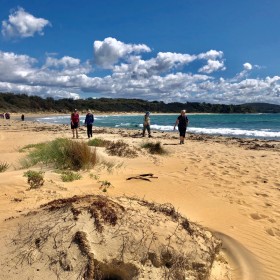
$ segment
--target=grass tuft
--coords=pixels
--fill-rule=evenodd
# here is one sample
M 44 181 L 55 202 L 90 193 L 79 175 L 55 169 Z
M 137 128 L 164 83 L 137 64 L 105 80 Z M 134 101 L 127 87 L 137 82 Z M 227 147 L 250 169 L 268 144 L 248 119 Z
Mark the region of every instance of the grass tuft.
M 0 173 L 3 172 L 4 172 L 9 168 L 9 164 L 6 162 L 0 162 Z
M 163 155 L 161 154 L 165 154 L 168 152 L 161 146 L 161 142 L 151 143 L 153 142 L 147 142 L 142 145 L 142 147 L 146 149 L 152 154 L 158 154 Z
M 137 152 L 134 150 L 130 148 L 128 144 L 120 140 L 119 141 L 107 143 L 109 144 L 106 146 L 106 150 L 110 155 L 122 157 L 127 157 L 132 158 L 137 157 Z
M 28 167 L 41 163 L 48 165 L 52 165 L 56 168 L 62 170 L 68 169 L 73 170 L 88 169 L 94 166 L 97 162 L 96 151 L 92 151 L 90 147 L 86 143 L 82 142 L 72 141 L 68 139 L 63 138 L 59 138 L 33 148 L 22 162 L 22 166 Z
M 43 172 L 40 172 L 29 170 L 24 173 L 24 177 L 27 177 L 28 179 L 27 181 L 31 188 L 32 189 L 38 188 L 42 186 L 43 186 L 44 182 Z
M 88 146 L 102 147 L 106 147 L 110 141 L 102 139 L 103 138 L 94 138 L 88 141 Z
M 73 171 L 65 171 L 61 174 L 61 178 L 63 182 L 72 182 L 72 181 L 81 179 L 83 177 L 80 174 L 72 172 Z

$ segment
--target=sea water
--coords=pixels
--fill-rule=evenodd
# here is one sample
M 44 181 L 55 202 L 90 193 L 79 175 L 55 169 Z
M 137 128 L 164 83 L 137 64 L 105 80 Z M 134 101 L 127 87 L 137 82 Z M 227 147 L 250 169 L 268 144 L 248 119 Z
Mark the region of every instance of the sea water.
M 188 114 L 189 122 L 188 131 L 197 134 L 205 134 L 247 138 L 254 138 L 276 140 L 280 140 L 280 114 Z M 95 119 L 94 126 L 99 127 L 108 127 L 134 129 L 142 129 L 144 115 L 100 115 L 96 114 Z M 151 114 L 151 129 L 159 131 L 172 131 L 178 114 Z M 63 124 L 70 124 L 70 116 L 64 116 L 47 116 L 34 119 L 39 122 Z M 85 115 L 81 115 L 80 118 L 81 124 L 84 123 Z

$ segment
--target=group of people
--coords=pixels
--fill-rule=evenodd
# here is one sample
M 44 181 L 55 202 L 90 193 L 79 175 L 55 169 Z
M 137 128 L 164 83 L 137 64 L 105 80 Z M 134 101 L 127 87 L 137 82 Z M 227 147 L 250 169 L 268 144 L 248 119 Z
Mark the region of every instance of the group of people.
M 76 109 L 72 112 L 71 117 L 71 127 L 73 135 L 73 138 L 78 138 L 78 128 L 80 124 L 80 119 L 79 114 L 77 109 Z M 87 132 L 88 138 L 92 137 L 92 129 L 94 121 L 94 116 L 91 111 L 92 110 L 88 110 L 85 120 L 85 124 L 87 128 Z
M 178 127 L 180 138 L 180 144 L 184 144 L 184 142 L 186 134 L 187 127 L 189 123 L 189 122 L 188 118 L 186 114 L 186 110 L 181 110 L 181 113 L 176 120 L 175 124 L 174 125 L 174 129 L 175 131 L 177 125 Z M 143 122 L 143 130 L 142 137 L 145 137 L 145 133 L 147 129 L 148 135 L 148 137 L 151 137 L 150 120 L 150 112 L 146 112 Z
M 180 144 L 184 144 L 184 142 L 186 134 L 187 127 L 189 123 L 189 121 L 185 110 L 181 110 L 181 113 L 176 120 L 175 124 L 174 125 L 174 129 L 175 131 L 177 125 L 178 127 L 180 138 Z M 71 127 L 73 134 L 73 138 L 78 138 L 78 130 L 80 123 L 80 118 L 77 109 L 76 109 L 72 112 L 71 117 Z M 91 111 L 92 110 L 88 110 L 85 119 L 84 123 L 87 128 L 87 134 L 88 138 L 92 137 L 92 129 L 94 121 L 94 116 Z M 145 137 L 146 129 L 148 133 L 148 137 L 153 137 L 151 136 L 150 119 L 150 112 L 146 112 L 144 116 L 142 137 Z
M 10 113 L 9 112 L 5 112 L 7 113 L 0 114 L 0 118 L 5 119 L 10 119 Z

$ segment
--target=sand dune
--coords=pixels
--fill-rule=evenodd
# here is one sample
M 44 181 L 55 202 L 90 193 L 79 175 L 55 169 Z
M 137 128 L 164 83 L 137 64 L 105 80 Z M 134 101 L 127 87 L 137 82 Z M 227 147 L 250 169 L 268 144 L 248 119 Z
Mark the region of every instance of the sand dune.
M 135 197 L 158 203 L 171 203 L 183 216 L 209 230 L 224 242 L 219 260 L 214 266 L 211 279 L 280 279 L 280 212 L 279 208 L 280 188 L 280 143 L 273 141 L 241 140 L 242 139 L 189 135 L 185 145 L 178 145 L 177 134 L 153 132 L 153 139 L 142 139 L 139 132 L 114 129 L 95 129 L 95 136 L 110 140 L 122 139 L 139 154 L 134 158 L 127 158 L 108 155 L 103 148 L 96 148 L 101 158 L 112 163 L 111 167 L 104 165 L 89 171 L 83 171 L 81 180 L 68 183 L 62 182 L 58 174 L 49 167 L 39 166 L 33 169 L 39 170 L 43 168 L 45 175 L 45 185 L 38 189 L 30 190 L 23 174 L 26 169 L 20 169 L 19 159 L 25 155 L 18 150 L 23 146 L 52 140 L 58 137 L 72 138 L 69 127 L 62 125 L 51 125 L 25 122 L 0 120 L 0 140 L 1 162 L 9 163 L 8 170 L 0 174 L 0 215 L 2 248 L 6 248 L 2 237 L 11 229 L 11 217 L 17 219 L 26 214 L 53 200 L 79 195 L 105 195 L 112 198 L 124 196 Z M 160 141 L 163 147 L 168 151 L 168 155 L 152 155 L 140 147 L 142 143 L 149 141 L 155 142 Z M 104 180 L 110 181 L 111 186 L 105 194 L 99 184 Z M 81 127 L 81 138 L 77 141 L 87 141 L 85 129 Z M 148 180 L 143 180 L 140 175 L 152 173 Z M 33 279 L 52 279 L 41 275 L 42 277 Z

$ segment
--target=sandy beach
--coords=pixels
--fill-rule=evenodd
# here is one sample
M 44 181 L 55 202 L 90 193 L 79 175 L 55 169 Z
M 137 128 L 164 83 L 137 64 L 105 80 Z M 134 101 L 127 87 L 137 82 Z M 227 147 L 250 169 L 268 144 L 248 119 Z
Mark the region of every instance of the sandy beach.
M 9 163 L 8 169 L 0 174 L 0 217 L 1 231 L 0 236 L 1 248 L 8 248 L 7 239 L 12 234 L 10 230 L 14 220 L 18 221 L 25 215 L 40 208 L 40 206 L 54 200 L 76 196 L 97 195 L 104 195 L 109 198 L 132 197 L 155 203 L 171 203 L 178 212 L 192 222 L 201 226 L 223 242 L 220 251 L 221 260 L 215 263 L 210 279 L 233 279 L 255 280 L 280 279 L 280 141 L 271 141 L 216 137 L 201 135 L 188 135 L 184 145 L 179 145 L 178 134 L 152 131 L 152 138 L 142 138 L 140 129 L 132 131 L 121 129 L 94 128 L 94 137 L 112 141 L 121 140 L 128 144 L 138 155 L 133 158 L 110 156 L 103 147 L 96 147 L 97 156 L 103 161 L 111 164 L 100 164 L 89 170 L 80 171 L 82 179 L 71 182 L 63 182 L 59 174 L 49 166 L 38 165 L 29 169 L 44 171 L 45 182 L 42 187 L 30 190 L 24 172 L 28 170 L 21 167 L 20 160 L 26 154 L 19 150 L 27 145 L 50 141 L 60 137 L 72 139 L 72 133 L 68 125 L 53 125 L 15 120 L 0 120 L 0 141 L 1 163 Z M 160 143 L 168 154 L 160 155 L 151 155 L 140 146 L 147 141 Z M 71 141 L 87 142 L 86 128 L 80 127 L 80 138 Z M 10 278 L 0 273 L 0 279 L 22 279 L 10 272 Z M 106 192 L 102 190 L 100 182 L 110 182 Z M 39 279 L 57 279 L 42 273 Z M 144 180 L 142 174 L 152 174 Z

